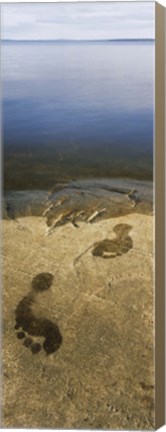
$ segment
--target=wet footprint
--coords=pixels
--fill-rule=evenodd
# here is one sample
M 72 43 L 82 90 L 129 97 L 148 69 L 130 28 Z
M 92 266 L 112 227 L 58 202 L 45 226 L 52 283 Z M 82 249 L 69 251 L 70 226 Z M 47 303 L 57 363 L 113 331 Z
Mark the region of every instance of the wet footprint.
M 101 257 L 106 259 L 113 258 L 120 256 L 128 252 L 133 246 L 132 238 L 128 235 L 128 234 L 132 228 L 133 227 L 127 224 L 119 224 L 115 226 L 113 230 L 116 234 L 116 238 L 114 239 L 105 239 L 102 241 L 95 244 L 92 253 L 95 256 Z
M 53 275 L 50 273 L 39 273 L 32 281 L 32 287 L 31 292 L 20 301 L 17 307 L 15 312 L 16 318 L 15 330 L 17 331 L 17 338 L 23 341 L 23 345 L 27 348 L 31 349 L 31 353 L 35 354 L 39 353 L 43 347 L 47 355 L 54 353 L 60 346 L 62 342 L 62 337 L 58 326 L 48 319 L 39 318 L 34 315 L 32 307 L 35 302 L 36 297 L 37 293 L 44 291 L 49 289 L 52 283 L 53 279 Z M 41 337 L 45 338 L 42 344 L 35 338 Z

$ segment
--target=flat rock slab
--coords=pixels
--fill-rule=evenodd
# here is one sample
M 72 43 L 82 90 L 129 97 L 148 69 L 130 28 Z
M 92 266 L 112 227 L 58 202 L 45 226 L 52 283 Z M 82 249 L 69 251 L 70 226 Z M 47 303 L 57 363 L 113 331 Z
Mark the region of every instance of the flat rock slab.
M 131 214 L 117 218 L 104 220 L 93 224 L 80 222 L 78 229 L 70 223 L 56 228 L 51 235 L 46 236 L 46 223 L 42 217 L 26 217 L 13 221 L 3 221 L 3 390 L 3 427 L 35 428 L 116 429 L 154 429 L 154 312 L 153 308 L 154 294 L 153 268 L 154 264 L 153 248 L 153 217 L 148 215 Z M 55 352 L 49 353 L 43 348 L 46 330 L 40 330 L 44 325 L 49 330 L 49 324 L 53 329 L 55 324 L 63 338 Z M 121 255 L 117 254 L 119 242 L 124 241 L 121 237 L 115 248 L 116 235 L 114 228 L 119 224 L 130 225 L 130 247 L 127 251 L 121 246 Z M 32 282 L 39 273 L 48 273 L 52 275 L 52 283 L 49 289 L 34 291 Z M 104 256 L 93 256 L 94 245 L 109 239 L 109 244 L 116 252 L 114 257 L 110 256 L 108 251 L 104 251 Z M 27 325 L 17 329 L 17 316 L 20 305 L 25 306 L 24 315 Z M 40 348 L 38 352 L 33 352 L 31 343 Z M 30 345 L 26 347 L 24 343 L 27 338 L 31 339 Z M 28 319 L 34 323 L 34 335 Z

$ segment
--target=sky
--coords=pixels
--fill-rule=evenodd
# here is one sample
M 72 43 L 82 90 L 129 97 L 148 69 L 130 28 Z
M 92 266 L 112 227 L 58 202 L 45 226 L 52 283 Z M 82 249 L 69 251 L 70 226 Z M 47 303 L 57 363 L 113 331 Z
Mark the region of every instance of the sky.
M 110 39 L 151 38 L 155 38 L 155 26 L 154 22 L 155 16 L 155 2 L 111 2 L 65 3 L 21 3 L 1 4 L 2 12 L 1 18 L 2 28 L 2 39 L 31 40 L 67 39 L 82 40 Z

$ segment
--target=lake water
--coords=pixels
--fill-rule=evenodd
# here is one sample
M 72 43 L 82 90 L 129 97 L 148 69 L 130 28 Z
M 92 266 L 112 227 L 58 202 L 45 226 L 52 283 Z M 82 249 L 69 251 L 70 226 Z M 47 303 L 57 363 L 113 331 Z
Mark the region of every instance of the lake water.
M 4 190 L 47 189 L 57 181 L 77 178 L 110 177 L 129 177 L 146 180 L 153 178 L 153 139 L 154 95 L 154 51 L 155 45 L 153 41 L 127 41 L 111 42 L 20 42 L 2 42 L 2 53 L 3 127 L 4 159 Z

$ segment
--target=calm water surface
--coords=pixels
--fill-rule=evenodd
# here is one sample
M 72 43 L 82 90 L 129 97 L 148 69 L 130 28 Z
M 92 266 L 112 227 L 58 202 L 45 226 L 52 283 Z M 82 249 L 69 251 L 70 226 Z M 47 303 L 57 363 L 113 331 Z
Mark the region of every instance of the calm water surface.
M 153 127 L 154 105 L 154 41 L 132 42 L 82 42 L 19 43 L 3 42 L 2 47 L 3 120 L 4 162 L 4 186 L 6 190 L 17 189 L 40 189 L 49 187 L 55 182 L 63 179 L 98 177 L 132 177 L 140 179 L 152 179 L 153 165 Z

